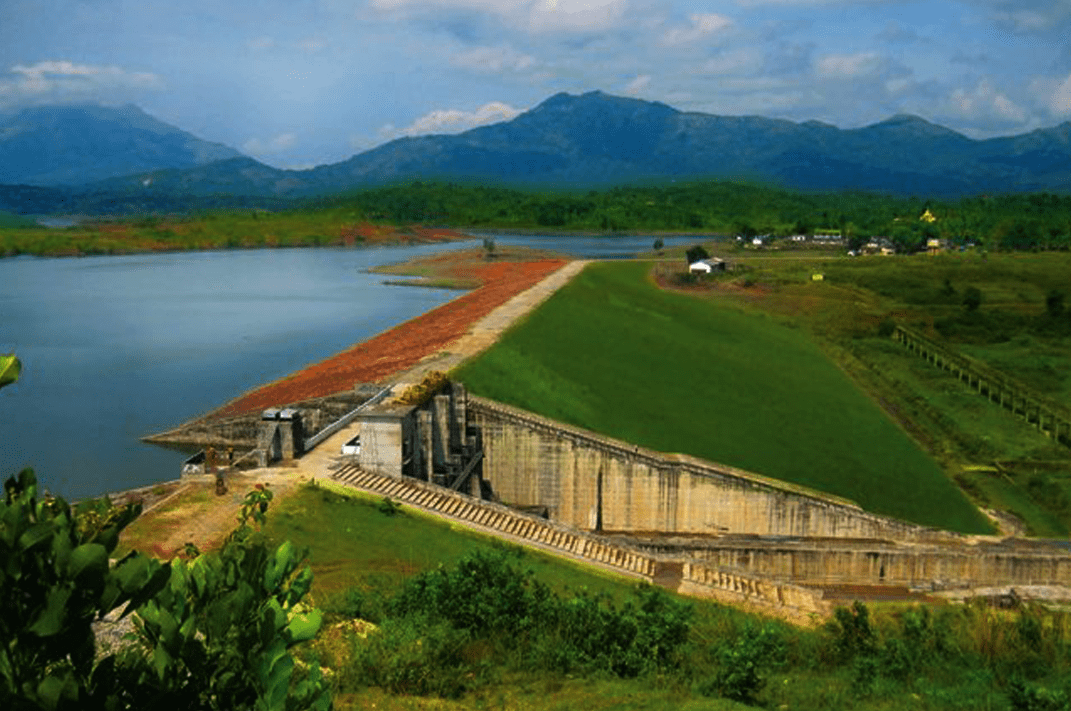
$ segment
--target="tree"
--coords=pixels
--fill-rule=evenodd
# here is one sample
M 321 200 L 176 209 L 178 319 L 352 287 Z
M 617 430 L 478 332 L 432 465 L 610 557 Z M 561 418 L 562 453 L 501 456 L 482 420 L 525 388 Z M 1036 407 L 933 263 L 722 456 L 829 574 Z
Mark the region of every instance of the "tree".
M 485 259 L 493 259 L 495 255 L 496 245 L 494 239 L 488 237 L 483 239 L 483 246 L 485 253 Z
M 652 248 L 661 255 L 664 247 L 664 242 L 662 238 L 658 236 L 653 243 Z
M 687 264 L 690 265 L 703 259 L 709 258 L 709 253 L 700 245 L 696 245 L 687 249 L 686 256 Z
M 1055 318 L 1062 316 L 1065 310 L 1065 296 L 1063 292 L 1053 289 L 1046 295 L 1046 311 L 1049 316 Z
M 983 297 L 981 291 L 977 288 L 972 286 L 964 289 L 962 303 L 968 312 L 976 312 L 982 303 Z

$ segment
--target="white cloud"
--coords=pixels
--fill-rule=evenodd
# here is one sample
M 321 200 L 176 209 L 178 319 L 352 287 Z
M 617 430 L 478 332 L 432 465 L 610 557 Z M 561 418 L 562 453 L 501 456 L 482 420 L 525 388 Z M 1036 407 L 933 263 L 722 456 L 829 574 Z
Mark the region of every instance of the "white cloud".
M 622 91 L 628 95 L 635 95 L 644 90 L 651 83 L 651 76 L 645 74 L 643 75 L 638 75 L 623 87 Z
M 662 45 L 674 45 L 689 44 L 726 30 L 733 26 L 733 21 L 724 15 L 712 13 L 705 14 L 693 14 L 689 17 L 690 25 L 685 27 L 677 27 L 667 30 L 660 39 Z
M 242 149 L 246 154 L 254 156 L 266 156 L 278 154 L 288 150 L 294 146 L 297 138 L 296 134 L 288 132 L 277 135 L 274 137 L 265 141 L 255 137 L 248 140 L 242 145 Z
M 964 118 L 976 121 L 994 121 L 1004 124 L 1019 124 L 1025 122 L 1029 116 L 1026 110 L 1019 106 L 992 85 L 988 79 L 982 79 L 976 86 L 970 89 L 958 88 L 952 91 L 949 102 L 953 111 Z
M 1044 33 L 1071 22 L 1071 0 L 972 0 L 975 2 L 992 8 L 992 18 L 1000 24 L 1008 27 L 1017 32 L 1028 34 Z
M 697 74 L 723 75 L 753 72 L 761 68 L 763 61 L 763 56 L 761 52 L 751 47 L 729 51 L 709 58 L 699 65 L 695 70 Z
M 154 73 L 130 71 L 116 66 L 106 66 L 78 64 L 65 60 L 47 60 L 28 65 L 19 64 L 10 68 L 6 78 L 0 78 L 0 105 L 12 105 L 27 103 L 97 100 L 121 98 L 131 92 L 162 89 L 165 82 Z
M 1069 75 L 1053 92 L 1049 101 L 1049 108 L 1055 115 L 1062 116 L 1071 114 L 1071 75 Z
M 628 2 L 624 0 L 370 0 L 369 6 L 385 14 L 402 17 L 410 15 L 435 15 L 447 11 L 479 12 L 496 16 L 509 25 L 532 32 L 594 32 L 614 26 L 624 17 Z
M 874 74 L 880 70 L 883 63 L 881 57 L 876 53 L 868 52 L 843 55 L 828 55 L 817 60 L 815 64 L 815 69 L 818 76 L 825 78 L 850 79 Z
M 417 119 L 407 127 L 399 128 L 389 124 L 380 129 L 379 138 L 384 141 L 404 136 L 414 136 L 430 134 L 458 133 L 480 126 L 510 120 L 522 111 L 501 102 L 490 102 L 472 111 L 467 111 L 456 109 L 436 109 Z M 362 146 L 365 142 L 355 137 L 351 142 L 356 146 Z
M 450 58 L 451 65 L 460 68 L 481 72 L 499 73 L 506 71 L 522 71 L 535 66 L 536 60 L 529 55 L 523 54 L 509 47 L 500 46 L 498 47 L 477 47 L 458 53 Z

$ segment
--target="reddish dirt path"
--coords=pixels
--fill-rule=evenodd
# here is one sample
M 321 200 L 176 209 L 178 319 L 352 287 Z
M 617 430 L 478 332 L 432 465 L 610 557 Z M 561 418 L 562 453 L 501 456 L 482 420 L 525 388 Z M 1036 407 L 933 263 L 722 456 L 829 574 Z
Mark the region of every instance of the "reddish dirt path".
M 270 407 L 329 395 L 352 388 L 355 383 L 374 382 L 415 365 L 424 357 L 435 353 L 462 336 L 480 319 L 517 294 L 521 293 L 564 265 L 565 259 L 542 259 L 534 261 L 459 264 L 449 269 L 454 276 L 481 281 L 482 286 L 446 304 L 285 378 L 245 394 L 212 413 L 210 417 L 225 417 L 258 412 Z

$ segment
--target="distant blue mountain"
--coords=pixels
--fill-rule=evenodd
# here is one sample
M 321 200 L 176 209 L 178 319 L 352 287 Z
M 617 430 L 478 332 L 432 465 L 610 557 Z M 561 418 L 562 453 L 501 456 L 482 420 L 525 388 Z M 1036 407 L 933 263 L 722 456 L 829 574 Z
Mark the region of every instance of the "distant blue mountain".
M 734 117 L 680 111 L 661 103 L 591 92 L 581 95 L 557 94 L 514 119 L 452 135 L 431 135 L 398 139 L 334 164 L 301 171 L 277 170 L 216 144 L 205 144 L 130 107 L 126 112 L 145 125 L 164 127 L 159 134 L 165 144 L 186 146 L 186 152 L 147 148 L 156 144 L 125 138 L 118 143 L 128 157 L 144 146 L 146 168 L 87 187 L 94 195 L 116 194 L 131 204 L 161 202 L 164 196 L 260 196 L 281 199 L 322 195 L 363 187 L 414 180 L 472 181 L 517 186 L 575 188 L 710 178 L 756 180 L 804 190 L 856 189 L 903 195 L 950 197 L 991 192 L 1071 192 L 1071 122 L 1014 136 L 977 141 L 913 115 L 898 115 L 868 127 L 844 130 L 818 121 L 796 122 L 752 116 Z M 83 163 L 37 162 L 47 180 L 21 180 L 33 184 L 87 183 L 96 178 Z M 103 124 L 94 123 L 85 144 L 92 144 L 114 176 L 122 161 L 112 160 L 100 139 Z M 75 119 L 56 119 L 70 145 L 77 145 Z M 1 151 L 9 138 L 0 127 L 0 182 L 12 182 Z M 133 122 L 127 122 L 119 135 L 138 135 Z M 29 143 L 23 143 L 24 164 L 29 165 Z M 152 164 L 167 154 L 173 162 Z
M 136 106 L 108 107 L 96 105 L 33 106 L 9 117 L 0 117 L 0 183 L 39 185 L 80 185 L 113 177 L 162 168 L 188 168 L 242 155 L 238 151 L 220 144 L 207 142 L 149 116 Z

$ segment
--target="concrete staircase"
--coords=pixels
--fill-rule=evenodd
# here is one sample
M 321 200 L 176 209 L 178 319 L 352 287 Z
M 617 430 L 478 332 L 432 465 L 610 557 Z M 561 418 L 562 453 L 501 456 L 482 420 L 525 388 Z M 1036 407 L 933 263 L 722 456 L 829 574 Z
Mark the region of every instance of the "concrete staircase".
M 337 458 L 329 467 L 333 482 L 385 497 L 397 502 L 519 544 L 544 550 L 688 595 L 713 599 L 771 614 L 799 623 L 809 624 L 831 613 L 820 591 L 703 564 L 641 551 L 597 535 L 581 531 L 489 501 L 481 500 L 415 479 L 394 477 L 363 471 L 349 458 Z
M 576 558 L 632 577 L 674 588 L 681 581 L 679 571 L 675 580 L 667 579 L 666 572 L 680 569 L 680 564 L 663 563 L 653 556 L 639 552 L 627 547 L 610 543 L 539 517 L 523 513 L 502 505 L 477 499 L 413 479 L 401 479 L 362 471 L 349 461 L 338 460 L 330 477 L 338 483 L 382 496 L 436 515 L 451 519 L 506 539 Z

